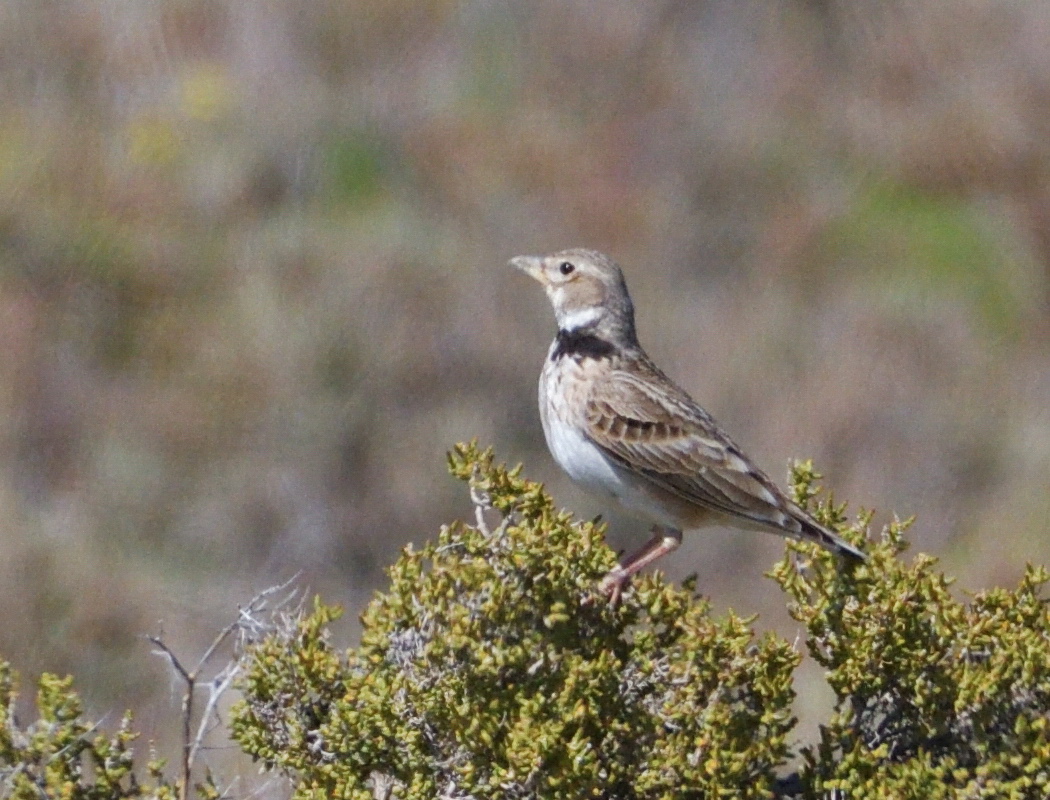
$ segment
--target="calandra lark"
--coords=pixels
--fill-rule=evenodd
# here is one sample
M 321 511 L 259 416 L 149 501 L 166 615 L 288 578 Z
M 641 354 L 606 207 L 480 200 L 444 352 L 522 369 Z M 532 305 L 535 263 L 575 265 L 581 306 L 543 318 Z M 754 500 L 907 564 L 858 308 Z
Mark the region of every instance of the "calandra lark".
M 636 340 L 633 306 L 620 268 L 606 255 L 587 249 L 572 249 L 544 256 L 518 256 L 509 263 L 537 280 L 545 289 L 556 314 L 558 332 L 550 348 L 539 381 L 539 408 L 547 444 L 556 461 L 574 481 L 600 496 L 613 499 L 626 510 L 653 523 L 651 539 L 607 574 L 600 587 L 615 602 L 632 575 L 680 545 L 683 530 L 715 525 L 762 530 L 797 539 L 810 540 L 837 554 L 864 561 L 863 553 L 828 530 L 787 497 L 725 434 L 711 416 L 652 362 Z

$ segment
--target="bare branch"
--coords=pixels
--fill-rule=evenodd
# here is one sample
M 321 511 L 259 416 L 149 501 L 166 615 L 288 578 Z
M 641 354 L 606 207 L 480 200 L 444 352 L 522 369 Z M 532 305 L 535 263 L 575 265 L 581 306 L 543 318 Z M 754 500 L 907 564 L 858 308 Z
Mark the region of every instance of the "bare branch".
M 221 673 L 209 683 L 209 696 L 201 715 L 197 732 L 189 752 L 189 760 L 192 765 L 207 733 L 215 726 L 209 727 L 209 721 L 215 716 L 215 725 L 221 724 L 221 720 L 218 716 L 216 709 L 218 701 L 227 690 L 240 671 L 240 664 L 235 661 L 227 664 Z
M 213 717 L 216 725 L 221 724 L 217 709 L 220 698 L 230 687 L 240 671 L 239 657 L 245 645 L 272 627 L 273 623 L 258 619 L 261 613 L 268 610 L 271 617 L 298 596 L 298 590 L 292 590 L 275 602 L 271 602 L 273 597 L 289 588 L 300 577 L 298 573 L 284 583 L 267 588 L 254 596 L 246 606 L 238 608 L 237 618 L 221 630 L 206 649 L 192 670 L 188 670 L 163 639 L 162 634 L 146 638 L 156 647 L 155 654 L 165 657 L 185 687 L 182 703 L 182 771 L 179 800 L 188 800 L 195 760 L 203 745 L 204 740 L 215 726 L 211 724 Z M 222 646 L 235 636 L 234 651 L 228 662 L 207 682 L 209 693 L 194 734 L 193 728 L 195 696 L 201 682 L 201 674 Z
M 192 680 L 191 676 L 185 669 L 179 660 L 167 645 L 163 641 L 159 636 L 148 635 L 147 638 L 153 645 L 159 648 L 159 651 L 154 651 L 154 654 L 165 656 L 168 660 L 171 666 L 182 679 L 187 683 Z

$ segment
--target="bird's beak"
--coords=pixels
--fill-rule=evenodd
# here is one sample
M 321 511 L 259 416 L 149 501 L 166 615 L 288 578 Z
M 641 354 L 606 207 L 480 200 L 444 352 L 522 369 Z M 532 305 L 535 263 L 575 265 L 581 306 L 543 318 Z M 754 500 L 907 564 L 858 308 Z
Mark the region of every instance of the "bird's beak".
M 535 256 L 518 256 L 509 260 L 509 266 L 520 270 L 544 285 L 546 284 L 543 273 L 541 257 Z

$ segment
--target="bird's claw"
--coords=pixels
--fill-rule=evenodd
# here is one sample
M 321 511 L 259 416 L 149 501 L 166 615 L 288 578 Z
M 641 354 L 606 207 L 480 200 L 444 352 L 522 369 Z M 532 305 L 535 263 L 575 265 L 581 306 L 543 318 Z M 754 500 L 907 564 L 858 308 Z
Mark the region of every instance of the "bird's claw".
M 618 566 L 609 571 L 600 583 L 598 589 L 600 593 L 608 597 L 609 605 L 614 608 L 618 606 L 623 592 L 630 581 L 630 575 Z

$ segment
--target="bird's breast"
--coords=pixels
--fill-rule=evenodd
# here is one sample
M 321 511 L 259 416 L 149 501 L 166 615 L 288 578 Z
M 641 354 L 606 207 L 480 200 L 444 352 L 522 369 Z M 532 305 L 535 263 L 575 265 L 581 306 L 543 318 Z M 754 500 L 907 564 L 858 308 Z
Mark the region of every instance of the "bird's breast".
M 586 393 L 587 377 L 584 366 L 570 359 L 548 360 L 541 375 L 539 390 L 539 404 L 544 432 L 548 447 L 556 462 L 572 479 L 591 491 L 606 495 L 615 495 L 620 480 L 614 468 L 596 445 L 585 436 L 582 410 L 587 402 Z

